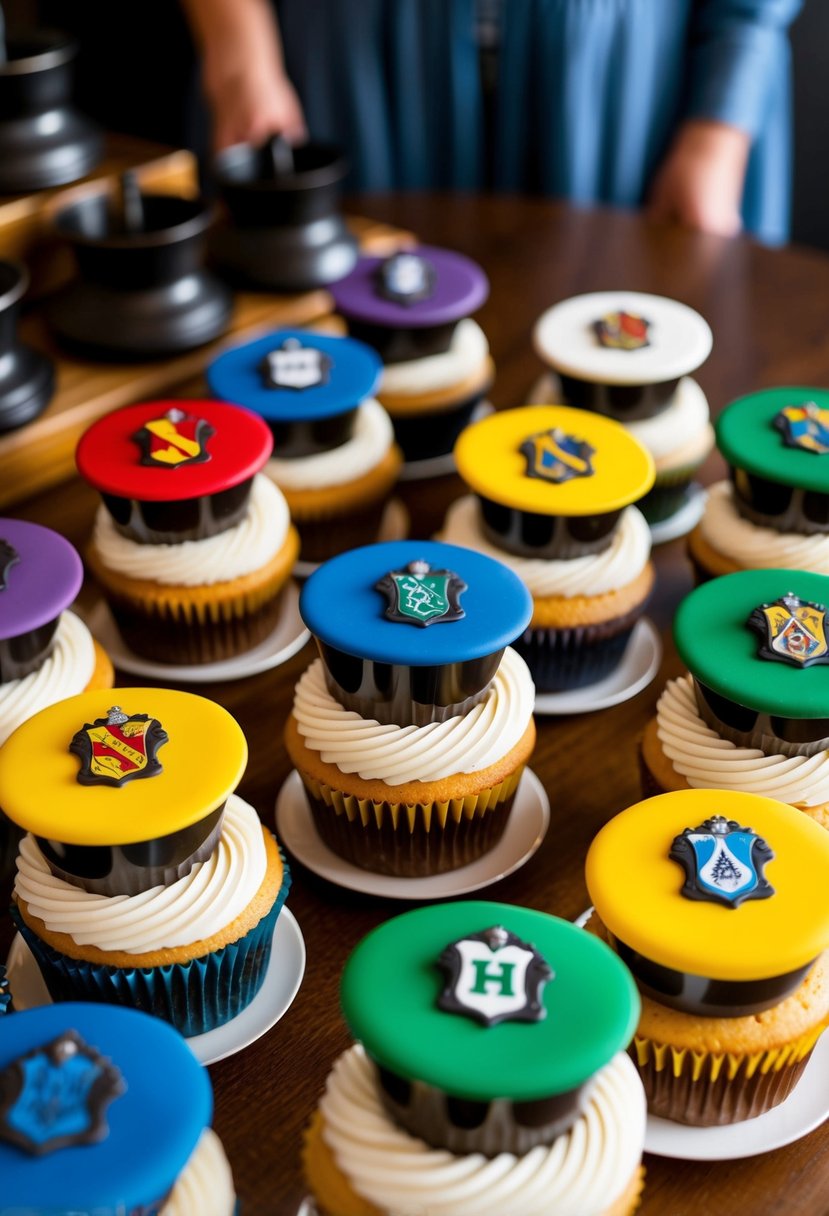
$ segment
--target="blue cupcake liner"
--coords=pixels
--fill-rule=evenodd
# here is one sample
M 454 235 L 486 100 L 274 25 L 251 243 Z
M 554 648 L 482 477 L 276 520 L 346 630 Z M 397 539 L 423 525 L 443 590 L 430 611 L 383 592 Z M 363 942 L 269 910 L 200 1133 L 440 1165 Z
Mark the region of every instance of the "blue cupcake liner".
M 283 856 L 283 881 L 272 908 L 245 936 L 215 952 L 188 962 L 151 968 L 118 968 L 71 958 L 42 941 L 24 921 L 15 905 L 10 912 L 37 962 L 53 1001 L 81 1000 L 120 1005 L 138 1009 L 170 1022 L 185 1038 L 204 1033 L 231 1020 L 253 1000 L 262 985 L 270 959 L 274 927 L 291 885 L 290 870 Z

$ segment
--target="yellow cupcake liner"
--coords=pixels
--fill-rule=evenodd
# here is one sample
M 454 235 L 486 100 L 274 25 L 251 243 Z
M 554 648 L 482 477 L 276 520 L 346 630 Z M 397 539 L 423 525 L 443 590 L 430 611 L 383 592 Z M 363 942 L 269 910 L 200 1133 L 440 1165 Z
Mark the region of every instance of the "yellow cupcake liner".
M 763 1074 L 799 1063 L 809 1055 L 818 1039 L 829 1023 L 827 1018 L 795 1040 L 781 1047 L 755 1053 L 728 1053 L 700 1052 L 657 1043 L 638 1035 L 634 1037 L 636 1060 L 640 1067 L 651 1064 L 659 1073 L 668 1067 L 677 1078 L 689 1070 L 692 1081 L 696 1081 L 704 1076 L 715 1082 L 721 1076 L 731 1082 L 741 1073 L 748 1080 L 758 1072 Z

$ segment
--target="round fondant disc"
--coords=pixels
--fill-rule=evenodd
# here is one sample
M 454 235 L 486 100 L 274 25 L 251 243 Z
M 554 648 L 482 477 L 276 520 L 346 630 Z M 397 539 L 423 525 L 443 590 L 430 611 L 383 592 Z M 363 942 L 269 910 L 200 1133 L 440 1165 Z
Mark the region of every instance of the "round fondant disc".
M 455 251 L 423 245 L 411 251 L 427 262 L 434 272 L 433 288 L 427 298 L 411 303 L 401 303 L 387 298 L 378 290 L 377 271 L 385 259 L 378 257 L 361 257 L 351 273 L 329 288 L 339 312 L 349 319 L 386 328 L 426 328 L 452 323 L 472 314 L 485 302 L 489 292 L 488 280 L 483 270 L 472 260 Z
M 33 630 L 56 619 L 74 600 L 81 587 L 83 576 L 82 561 L 72 545 L 61 535 L 38 524 L 5 518 L 0 521 L 0 640 L 15 637 Z M 17 560 L 13 559 L 4 546 L 3 542 L 16 552 Z
M 773 481 L 829 495 L 829 389 L 791 387 L 768 389 L 739 398 L 728 405 L 715 424 L 718 446 L 729 464 Z M 810 423 L 802 417 L 802 407 L 810 402 L 817 408 Z M 791 431 L 799 446 L 790 446 L 783 431 Z

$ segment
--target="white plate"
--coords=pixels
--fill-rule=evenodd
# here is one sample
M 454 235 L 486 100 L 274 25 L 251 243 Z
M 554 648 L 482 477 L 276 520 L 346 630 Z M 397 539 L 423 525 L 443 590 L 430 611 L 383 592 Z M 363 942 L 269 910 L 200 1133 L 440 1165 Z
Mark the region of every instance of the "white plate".
M 283 907 L 278 916 L 274 930 L 271 959 L 261 988 L 251 1003 L 233 1019 L 211 1031 L 186 1039 L 201 1064 L 209 1065 L 240 1051 L 261 1037 L 283 1016 L 294 1000 L 304 975 L 306 956 L 304 940 L 296 919 L 288 908 Z M 19 932 L 13 940 L 7 960 L 7 972 L 16 1010 L 20 1011 L 52 1003 L 45 983 L 33 956 Z
M 292 581 L 286 588 L 278 622 L 271 635 L 254 648 L 234 658 L 205 664 L 177 665 L 159 663 L 134 654 L 123 640 L 106 602 L 100 599 L 85 616 L 90 630 L 108 653 L 115 666 L 120 670 L 161 680 L 183 683 L 203 683 L 229 681 L 244 678 L 273 668 L 285 662 L 302 648 L 310 636 L 299 614 L 299 589 Z
M 453 451 L 439 456 L 413 461 L 409 461 L 404 464 L 399 474 L 399 481 L 410 481 L 425 480 L 453 474 L 456 470 L 455 461 Z M 469 420 L 468 426 L 493 413 L 495 408 L 489 401 L 483 400 L 476 407 Z M 428 416 L 424 416 L 424 424 L 427 420 Z
M 691 482 L 687 491 L 687 500 L 674 514 L 659 522 L 649 524 L 653 545 L 662 544 L 679 538 L 692 531 L 704 514 L 707 497 L 707 491 L 697 482 Z
M 617 668 L 601 681 L 580 689 L 559 692 L 537 693 L 535 700 L 535 713 L 545 715 L 563 715 L 593 712 L 621 703 L 633 697 L 653 681 L 658 671 L 662 656 L 661 639 L 653 623 L 647 618 L 643 618 L 635 626 L 621 661 Z
M 322 841 L 316 831 L 300 777 L 295 770 L 289 775 L 279 792 L 276 805 L 276 823 L 278 839 L 302 864 L 322 878 L 345 888 L 387 898 L 407 900 L 434 900 L 468 893 L 487 886 L 503 878 L 527 862 L 541 844 L 549 825 L 550 811 L 547 795 L 538 778 L 531 770 L 525 768 L 503 836 L 495 847 L 475 862 L 444 874 L 420 878 L 404 878 L 373 873 L 352 864 L 333 853 Z
M 377 542 L 394 541 L 404 539 L 408 536 L 410 520 L 408 512 L 404 504 L 399 499 L 393 498 L 386 504 L 377 536 Z M 306 580 L 318 568 L 320 563 L 298 560 L 295 564 L 293 573 L 297 579 Z
M 312 1197 L 308 1196 L 301 1201 L 295 1216 L 319 1216 L 318 1209 Z

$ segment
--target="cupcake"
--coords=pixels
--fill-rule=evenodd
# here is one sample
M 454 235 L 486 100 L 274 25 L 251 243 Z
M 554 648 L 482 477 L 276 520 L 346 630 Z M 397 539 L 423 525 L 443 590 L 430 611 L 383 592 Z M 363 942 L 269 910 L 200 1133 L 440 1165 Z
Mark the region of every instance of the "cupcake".
M 289 876 L 272 835 L 263 828 L 254 809 L 233 792 L 244 770 L 248 748 L 237 722 L 216 703 L 191 694 L 161 689 L 118 689 L 119 706 L 112 706 L 112 694 L 83 694 L 46 709 L 19 728 L 0 752 L 0 804 L 25 833 L 18 856 L 12 913 L 55 1001 L 82 999 L 136 1007 L 171 1022 L 185 1035 L 199 1034 L 229 1020 L 249 1004 L 261 986 L 268 966 L 275 923 L 289 887 Z
M 300 536 L 302 561 L 318 563 L 348 548 L 377 540 L 383 509 L 395 484 L 401 461 L 388 415 L 373 396 L 383 367 L 372 348 L 349 338 L 330 337 L 299 330 L 280 330 L 225 352 L 208 367 L 207 380 L 216 397 L 247 407 L 264 418 L 273 435 L 276 453 L 264 470 L 283 493 Z
M 799 571 L 765 570 L 742 572 L 715 579 L 697 588 L 680 605 L 674 621 L 674 640 L 689 673 L 669 682 L 658 702 L 656 715 L 646 727 L 641 753 L 643 786 L 646 795 L 697 787 L 756 793 L 791 804 L 829 829 L 829 687 L 823 667 L 829 660 L 824 606 L 829 602 L 829 577 Z
M 644 447 L 616 422 L 585 412 L 557 406 L 531 406 L 497 413 L 469 427 L 457 442 L 456 456 L 459 472 L 474 494 L 456 501 L 448 512 L 441 535 L 445 541 L 472 548 L 506 563 L 531 591 L 533 602 L 532 620 L 514 647 L 526 659 L 539 692 L 553 692 L 589 686 L 612 673 L 624 655 L 632 630 L 643 613 L 654 583 L 650 531 L 641 513 L 632 505 L 653 485 L 653 461 Z
M 12 996 L 8 979 L 5 968 L 0 964 L 0 1016 L 9 1013 L 13 1011 Z
M 103 495 L 86 559 L 106 598 L 125 642 L 133 652 L 153 661 L 178 665 L 218 661 L 246 652 L 269 636 L 279 620 L 282 592 L 288 582 L 299 548 L 283 494 L 261 471 L 272 450 L 271 432 L 260 417 L 231 405 L 211 401 L 145 402 L 118 410 L 95 422 L 81 438 L 76 455 L 79 473 Z
M 361 257 L 351 274 L 330 287 L 338 310 L 346 318 L 350 334 L 376 349 L 385 366 L 377 397 L 391 416 L 397 442 L 407 462 L 416 462 L 450 454 L 457 436 L 470 419 L 493 382 L 494 368 L 485 334 L 470 316 L 485 302 L 490 287 L 482 268 L 463 255 L 441 248 L 420 245 L 416 250 L 399 252 L 387 258 Z
M 313 574 L 301 592 L 300 611 L 321 653 L 299 680 L 285 736 L 287 751 L 303 782 L 316 830 L 329 848 L 351 863 L 379 873 L 413 877 L 445 872 L 471 862 L 493 847 L 503 834 L 522 773 L 534 745 L 534 687 L 525 663 L 508 645 L 527 625 L 532 605 L 524 586 L 505 566 L 467 550 L 431 542 L 406 542 L 372 545 L 334 558 Z
M 632 972 L 642 996 L 642 1014 L 631 1051 L 645 1085 L 650 1113 L 686 1124 L 704 1126 L 728 1124 L 758 1116 L 784 1100 L 800 1078 L 814 1045 L 829 1022 L 829 909 L 829 836 L 806 817 L 773 799 L 721 790 L 686 790 L 649 799 L 617 815 L 599 832 L 588 852 L 585 877 L 596 910 L 588 927 L 610 943 Z
M 829 575 L 829 391 L 810 388 L 782 388 L 761 391 L 738 399 L 727 406 L 716 423 L 717 444 L 729 464 L 730 478 L 710 487 L 704 514 L 689 538 L 689 554 L 700 579 L 756 568 L 783 568 Z
M 209 1078 L 179 1034 L 161 1022 L 136 1011 L 72 1003 L 24 1011 L 4 1021 L 0 1044 L 0 1170 L 3 1212 L 47 1213 L 154 1214 L 161 1216 L 233 1216 L 237 1206 L 231 1170 L 219 1138 L 211 1128 L 212 1096 Z
M 541 390 L 543 399 L 561 399 L 568 405 L 601 413 L 624 424 L 652 454 L 656 468 L 655 486 L 640 504 L 649 523 L 660 523 L 677 513 L 686 502 L 692 477 L 712 449 L 714 440 L 706 397 L 691 375 L 707 358 L 712 346 L 712 332 L 703 318 L 691 308 L 672 299 L 635 292 L 623 291 L 586 294 L 562 301 L 542 314 L 534 328 L 533 339 L 536 351 L 554 373 L 552 384 L 546 382 Z
M 577 1216 L 626 1216 L 636 1208 L 642 1187 L 645 1102 L 641 1084 L 625 1051 L 636 1025 L 640 1005 L 630 974 L 607 947 L 571 924 L 545 914 L 510 905 L 478 901 L 424 907 L 387 921 L 359 943 L 346 964 L 340 992 L 344 1017 L 357 1043 L 337 1059 L 306 1136 L 304 1159 L 307 1176 L 323 1216 L 415 1216 L 431 1210 L 447 1216 L 548 1216 L 552 1212 Z

